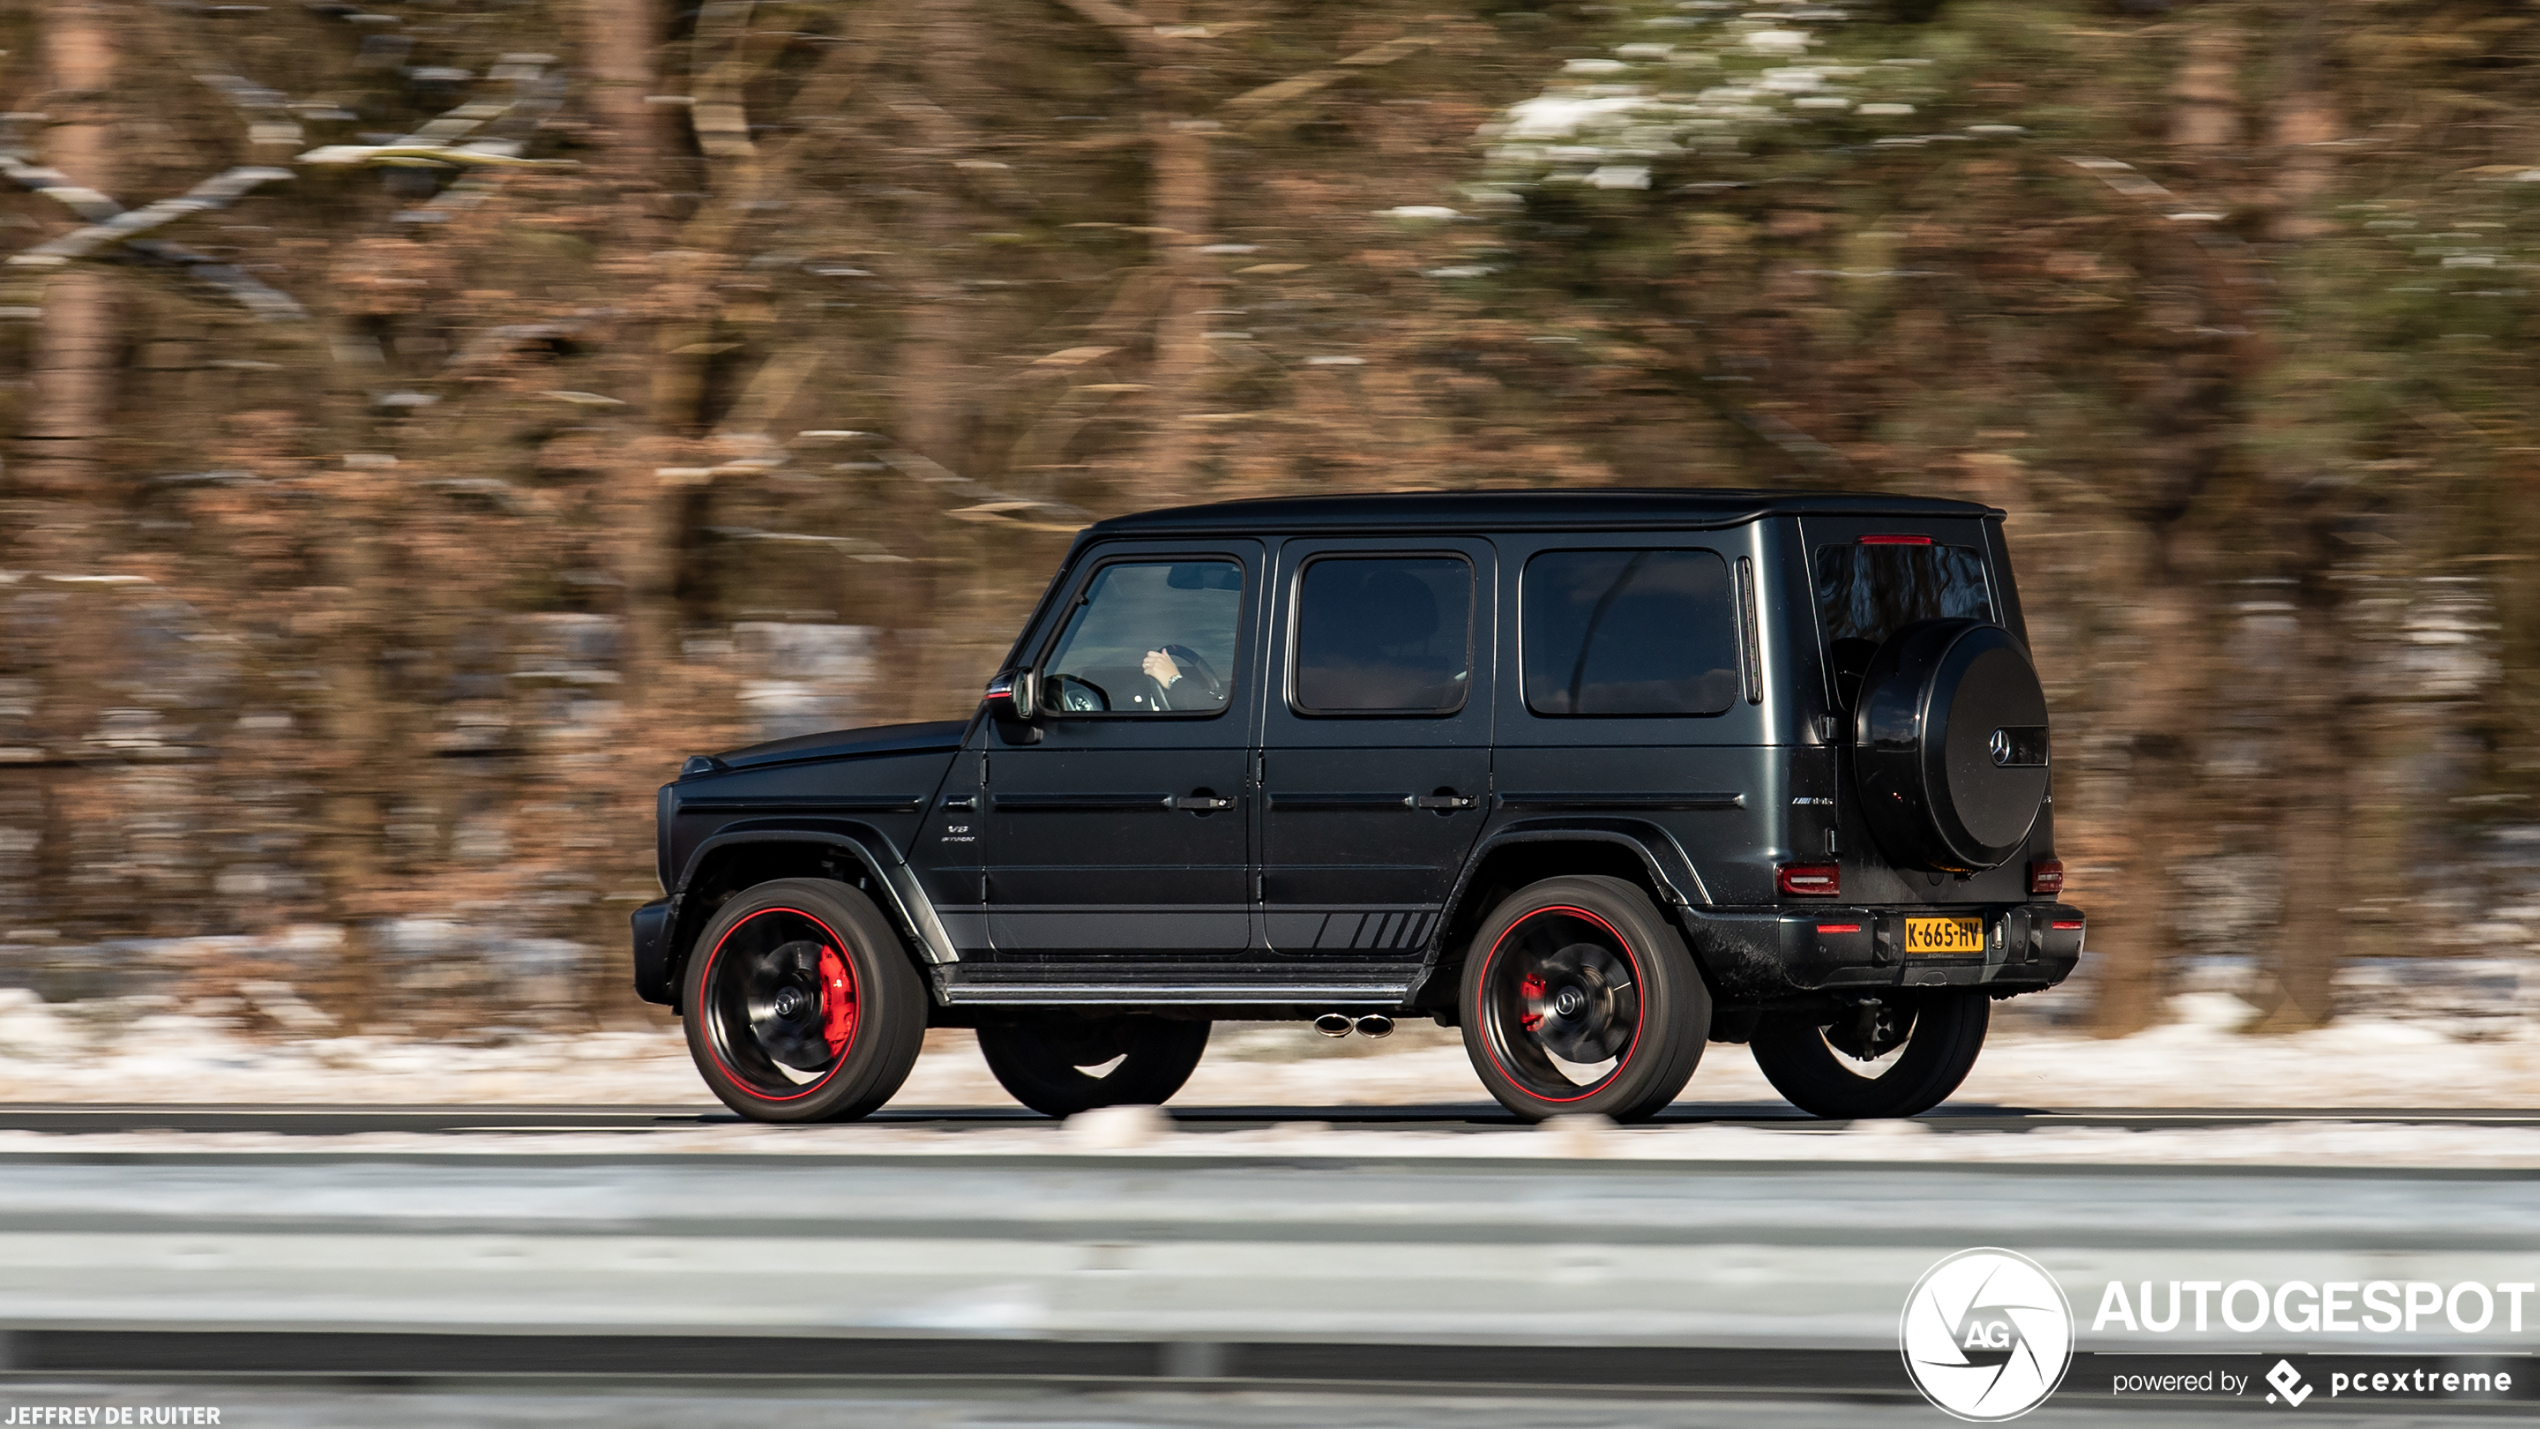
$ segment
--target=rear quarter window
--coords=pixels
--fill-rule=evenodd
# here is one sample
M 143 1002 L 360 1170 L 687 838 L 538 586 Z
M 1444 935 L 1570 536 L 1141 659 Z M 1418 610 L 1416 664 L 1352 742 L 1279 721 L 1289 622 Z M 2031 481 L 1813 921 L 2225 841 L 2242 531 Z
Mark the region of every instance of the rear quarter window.
M 1735 704 L 1741 690 L 1737 618 L 1726 561 L 1709 550 L 1609 549 L 1540 552 L 1526 563 L 1521 589 L 1524 694 L 1529 711 L 1542 716 L 1703 716 L 1720 714 Z

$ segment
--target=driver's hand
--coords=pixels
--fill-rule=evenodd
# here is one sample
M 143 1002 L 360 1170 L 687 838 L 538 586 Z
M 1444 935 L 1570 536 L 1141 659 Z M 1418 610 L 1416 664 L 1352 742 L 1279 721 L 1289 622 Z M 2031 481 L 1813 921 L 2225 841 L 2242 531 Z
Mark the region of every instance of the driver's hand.
M 1168 688 L 1182 677 L 1179 668 L 1172 656 L 1160 649 L 1146 652 L 1142 664 L 1142 672 Z

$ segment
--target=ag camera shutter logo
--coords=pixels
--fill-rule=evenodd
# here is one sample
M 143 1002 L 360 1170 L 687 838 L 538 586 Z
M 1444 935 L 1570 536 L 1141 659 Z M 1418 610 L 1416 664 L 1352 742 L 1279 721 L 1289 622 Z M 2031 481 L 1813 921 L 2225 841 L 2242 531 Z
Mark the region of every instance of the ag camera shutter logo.
M 2061 1383 L 2071 1363 L 2074 1323 L 2070 1305 L 2053 1276 L 2034 1261 L 2005 1249 L 1977 1248 L 1950 1255 L 1927 1270 L 1909 1294 L 1900 1323 L 1900 1346 L 1907 1373 L 1926 1398 L 1945 1413 L 1970 1422 L 1998 1422 L 2018 1418 L 2045 1401 Z

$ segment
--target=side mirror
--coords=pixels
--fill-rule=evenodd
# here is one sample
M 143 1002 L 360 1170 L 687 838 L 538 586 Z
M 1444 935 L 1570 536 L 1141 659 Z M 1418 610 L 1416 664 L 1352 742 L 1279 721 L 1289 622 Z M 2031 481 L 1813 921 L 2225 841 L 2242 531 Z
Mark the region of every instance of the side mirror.
M 1033 723 L 1037 707 L 1037 683 L 1034 673 L 1027 669 L 1002 673 L 988 683 L 982 697 L 1000 735 L 1010 743 L 1028 744 L 1040 742 L 1041 732 Z

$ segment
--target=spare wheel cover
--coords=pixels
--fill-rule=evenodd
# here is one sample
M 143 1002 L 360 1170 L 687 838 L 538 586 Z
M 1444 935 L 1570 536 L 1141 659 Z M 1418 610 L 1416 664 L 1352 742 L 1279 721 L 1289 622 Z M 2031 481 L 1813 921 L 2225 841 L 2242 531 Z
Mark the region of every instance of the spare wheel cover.
M 1964 619 L 1917 622 L 1894 633 L 1865 673 L 1856 720 L 1855 758 L 1866 812 L 1883 848 L 1900 863 L 1939 871 L 1970 872 L 1997 867 L 2019 851 L 2043 808 L 2049 781 L 2046 703 L 2032 663 L 2018 639 L 2000 625 Z

